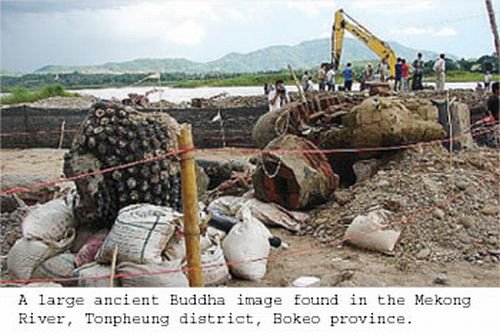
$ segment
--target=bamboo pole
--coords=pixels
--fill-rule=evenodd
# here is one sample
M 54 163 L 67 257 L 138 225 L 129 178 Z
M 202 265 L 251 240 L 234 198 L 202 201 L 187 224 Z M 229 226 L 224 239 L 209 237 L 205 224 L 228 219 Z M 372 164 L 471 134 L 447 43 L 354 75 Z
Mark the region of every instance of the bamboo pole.
M 188 270 L 188 276 L 190 287 L 203 287 L 203 279 L 201 267 L 200 237 L 199 216 L 198 210 L 197 191 L 194 161 L 194 155 L 193 151 L 188 151 L 180 154 L 181 164 L 181 184 L 184 219 L 184 232 L 186 243 L 186 251 Z M 183 124 L 180 131 L 180 135 L 178 136 L 179 150 L 188 150 L 194 148 L 191 131 L 191 126 L 187 124 Z
M 64 139 L 65 125 L 65 119 L 64 119 L 61 124 L 60 131 L 60 137 L 59 142 L 58 149 L 61 149 L 63 144 Z
M 307 101 L 302 87 L 299 82 L 291 65 L 292 64 L 288 64 L 288 68 L 292 76 L 296 86 L 297 86 L 298 91 L 301 98 L 302 102 L 307 103 Z
M 118 247 L 119 246 L 115 245 L 113 250 L 111 267 L 110 282 L 110 287 L 114 287 L 114 282 L 116 270 L 116 263 L 117 259 Z

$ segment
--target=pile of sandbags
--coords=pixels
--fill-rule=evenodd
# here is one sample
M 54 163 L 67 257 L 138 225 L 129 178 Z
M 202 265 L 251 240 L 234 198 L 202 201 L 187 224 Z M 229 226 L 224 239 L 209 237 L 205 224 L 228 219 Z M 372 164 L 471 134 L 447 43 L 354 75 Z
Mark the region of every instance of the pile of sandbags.
M 114 223 L 95 256 L 95 262 L 85 264 L 75 271 L 75 276 L 80 278 L 79 286 L 111 286 L 109 279 L 113 275 L 111 268 L 112 261 L 116 262 L 116 275 L 114 285 L 145 287 L 184 287 L 188 285 L 187 279 L 180 267 L 182 260 L 169 261 L 164 258 L 163 253 L 177 226 L 181 225 L 181 214 L 170 208 L 147 204 L 134 204 L 121 209 Z M 89 245 L 92 241 L 81 247 L 90 249 Z M 95 239 L 94 243 L 99 244 Z
M 24 280 L 37 279 L 55 279 L 65 284 L 64 279 L 70 278 L 75 267 L 74 256 L 69 250 L 75 238 L 76 232 L 75 221 L 72 206 L 62 199 L 57 199 L 31 209 L 22 223 L 22 236 L 9 251 L 7 258 L 7 267 L 11 278 Z

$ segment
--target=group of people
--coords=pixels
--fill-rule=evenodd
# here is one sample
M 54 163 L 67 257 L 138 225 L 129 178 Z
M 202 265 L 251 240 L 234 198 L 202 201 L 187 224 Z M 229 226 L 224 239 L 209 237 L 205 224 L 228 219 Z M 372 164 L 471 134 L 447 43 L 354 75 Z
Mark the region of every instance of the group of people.
M 409 91 L 411 81 L 411 90 L 423 90 L 423 78 L 425 62 L 424 62 L 422 53 L 418 53 L 416 58 L 411 65 L 403 58 L 397 58 L 394 71 L 395 75 L 393 79 L 393 90 L 400 92 Z M 366 84 L 373 81 L 380 82 L 389 82 L 391 78 L 388 59 L 384 58 L 378 65 L 376 71 L 370 62 L 363 71 L 361 82 L 361 92 L 366 88 Z M 441 54 L 434 64 L 433 69 L 436 76 L 436 89 L 442 91 L 445 89 L 445 82 L 446 64 L 445 55 Z M 344 71 L 348 70 L 348 80 L 344 82 L 346 89 L 352 86 L 350 73 L 351 71 L 351 64 L 348 63 Z
M 424 68 L 425 64 L 422 53 L 418 53 L 416 58 L 411 65 L 403 58 L 398 58 L 394 71 L 396 76 L 391 79 L 388 59 L 383 59 L 378 65 L 376 69 L 369 62 L 363 71 L 361 77 L 361 91 L 366 90 L 368 82 L 392 82 L 393 90 L 401 92 L 409 91 L 411 81 L 411 90 L 420 90 L 424 89 L 423 82 Z M 333 64 L 323 63 L 320 68 L 317 74 L 317 78 L 319 86 L 319 91 L 336 91 L 336 85 L 337 75 L 341 74 L 344 80 L 343 87 L 338 88 L 347 91 L 352 91 L 353 83 L 356 74 L 351 63 L 347 63 L 341 73 L 338 73 L 336 68 Z M 270 84 L 265 84 L 264 91 L 268 98 L 270 111 L 277 109 L 290 102 L 290 99 L 282 80 L 278 80 L 274 86 Z M 441 91 L 445 91 L 446 67 L 446 59 L 445 54 L 440 54 L 433 66 L 433 70 L 436 78 L 436 90 Z M 313 77 L 308 71 L 304 71 L 300 84 L 303 92 L 315 91 Z M 484 82 L 484 86 L 487 91 L 491 87 L 497 91 L 493 95 L 498 102 L 498 82 L 493 85 L 491 84 L 492 78 L 490 73 L 486 73 Z
M 391 78 L 388 58 L 383 59 L 375 69 L 371 63 L 368 63 L 361 75 L 360 88 L 362 92 L 367 87 L 367 83 L 375 81 L 378 82 L 388 82 L 393 79 L 394 91 L 409 91 L 411 81 L 411 90 L 423 90 L 423 83 L 422 83 L 425 65 L 422 54 L 418 53 L 417 57 L 411 65 L 404 58 L 398 58 L 395 67 L 395 77 Z M 323 63 L 319 70 L 317 76 L 319 91 L 335 91 L 337 74 L 342 75 L 344 81 L 343 90 L 348 91 L 352 91 L 353 82 L 356 75 L 351 63 L 347 63 L 344 69 L 338 74 L 333 64 Z M 436 75 L 436 90 L 444 90 L 446 65 L 445 55 L 441 54 L 439 58 L 435 63 L 433 69 Z M 313 76 L 306 70 L 301 78 L 301 85 L 304 92 L 313 91 L 314 87 Z
M 336 73 L 334 68 L 331 64 L 324 63 L 323 65 L 322 63 L 318 72 L 317 77 L 319 85 L 319 91 L 336 91 Z M 314 85 L 313 78 L 306 69 L 301 79 L 301 87 L 304 92 L 314 91 Z

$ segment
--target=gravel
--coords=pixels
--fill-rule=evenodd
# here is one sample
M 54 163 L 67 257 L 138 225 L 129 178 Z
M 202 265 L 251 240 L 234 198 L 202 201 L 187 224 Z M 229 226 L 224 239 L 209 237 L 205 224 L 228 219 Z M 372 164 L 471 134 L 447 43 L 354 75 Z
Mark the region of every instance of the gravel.
M 466 260 L 475 264 L 498 262 L 498 258 L 492 258 L 488 251 L 497 251 L 500 247 L 498 240 L 499 230 L 497 213 L 499 209 L 499 190 L 495 170 L 498 165 L 498 150 L 484 148 L 453 153 L 453 170 L 450 170 L 450 154 L 441 146 L 434 146 L 408 150 L 400 153 L 388 160 L 381 166 L 381 170 L 370 179 L 336 192 L 336 197 L 328 203 L 310 211 L 311 219 L 304 227 L 302 234 L 311 234 L 324 244 L 342 238 L 346 227 L 356 216 L 365 214 L 372 208 L 382 208 L 395 212 L 395 218 L 388 226 L 402 232 L 400 240 L 395 249 L 395 258 L 390 259 L 402 267 L 414 265 L 420 260 L 447 262 Z M 352 199 L 348 202 L 338 195 L 349 194 Z

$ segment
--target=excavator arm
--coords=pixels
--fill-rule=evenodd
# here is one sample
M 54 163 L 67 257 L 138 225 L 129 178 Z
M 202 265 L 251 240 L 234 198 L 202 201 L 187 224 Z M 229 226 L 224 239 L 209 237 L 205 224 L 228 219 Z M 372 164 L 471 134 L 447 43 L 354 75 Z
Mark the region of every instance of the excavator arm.
M 397 59 L 395 53 L 388 44 L 375 36 L 366 28 L 347 15 L 341 8 L 335 14 L 335 20 L 332 31 L 331 44 L 332 62 L 338 67 L 341 57 L 345 32 L 346 30 L 360 40 L 382 60 L 387 59 L 389 68 L 390 76 L 395 77 L 395 66 Z

